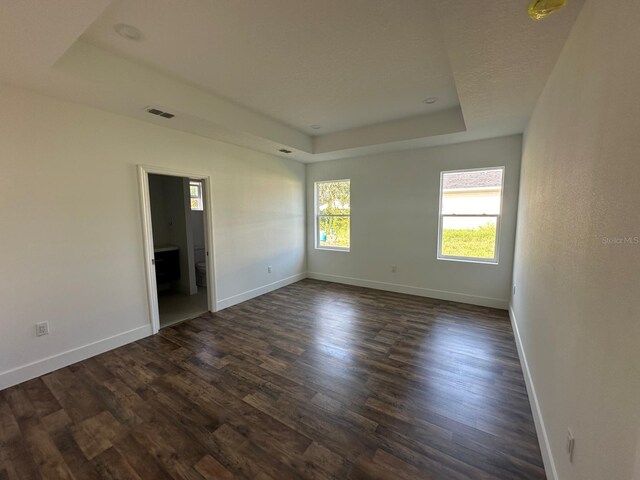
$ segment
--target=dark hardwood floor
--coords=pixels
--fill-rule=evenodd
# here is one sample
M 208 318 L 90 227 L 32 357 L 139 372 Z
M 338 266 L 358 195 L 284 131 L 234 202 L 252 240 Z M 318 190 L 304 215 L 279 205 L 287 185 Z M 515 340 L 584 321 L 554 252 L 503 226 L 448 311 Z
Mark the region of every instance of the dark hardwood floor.
M 165 329 L 153 336 L 0 392 L 0 479 L 235 479 L 279 480 L 294 479 L 545 479 L 545 475 L 523 378 L 507 313 L 498 310 L 310 280 L 303 281 L 212 315 L 208 315 Z

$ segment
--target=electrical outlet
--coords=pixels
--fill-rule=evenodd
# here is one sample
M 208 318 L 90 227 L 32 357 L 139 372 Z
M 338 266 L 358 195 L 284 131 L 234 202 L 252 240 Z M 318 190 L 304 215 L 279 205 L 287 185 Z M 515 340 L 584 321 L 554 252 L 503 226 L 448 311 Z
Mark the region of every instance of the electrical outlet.
M 575 443 L 575 439 L 573 435 L 572 431 L 569 427 L 567 430 L 566 445 L 566 450 L 567 454 L 569 457 L 569 461 L 572 462 L 573 460 L 573 455 Z
M 272 266 L 268 266 L 267 269 L 268 273 L 272 273 Z
M 397 267 L 396 265 L 392 265 L 391 267 L 391 271 L 392 273 L 396 273 L 397 271 Z
M 41 336 L 48 335 L 49 333 L 49 323 L 47 322 L 41 322 L 36 324 L 36 336 Z

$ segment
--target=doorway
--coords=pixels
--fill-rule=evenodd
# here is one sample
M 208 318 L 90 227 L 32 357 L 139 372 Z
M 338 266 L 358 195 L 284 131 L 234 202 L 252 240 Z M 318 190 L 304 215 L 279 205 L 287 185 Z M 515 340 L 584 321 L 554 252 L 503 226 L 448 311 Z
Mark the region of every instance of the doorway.
M 151 323 L 155 334 L 158 330 L 198 316 L 206 312 L 215 310 L 215 283 L 212 239 L 213 235 L 210 197 L 210 180 L 209 176 L 154 167 L 140 166 L 139 171 L 145 250 L 145 261 Z

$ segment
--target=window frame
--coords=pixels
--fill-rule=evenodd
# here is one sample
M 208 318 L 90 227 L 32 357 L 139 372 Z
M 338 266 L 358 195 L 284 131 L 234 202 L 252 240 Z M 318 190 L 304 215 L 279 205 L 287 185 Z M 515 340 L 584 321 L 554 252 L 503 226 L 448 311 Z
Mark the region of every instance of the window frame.
M 333 247 L 321 246 L 319 241 L 320 227 L 320 221 L 321 217 L 347 217 L 351 218 L 351 214 L 345 215 L 346 214 L 336 215 L 320 215 L 318 207 L 318 184 L 330 183 L 349 182 L 349 186 L 351 186 L 351 182 L 350 178 L 341 179 L 314 181 L 314 221 L 315 223 L 314 246 L 316 250 L 322 250 L 349 253 L 351 246 L 351 223 L 349 220 L 349 247 Z M 349 211 L 351 211 L 351 191 L 349 187 L 349 204 L 350 206 Z
M 506 171 L 505 166 L 497 166 L 493 167 L 486 167 L 441 171 L 440 176 L 438 218 L 437 260 L 460 262 L 493 265 L 499 265 L 500 241 L 500 235 L 503 211 L 504 201 L 505 173 Z M 497 214 L 442 214 L 444 186 L 444 175 L 447 174 L 468 172 L 481 171 L 487 171 L 490 170 L 501 170 L 502 174 L 502 182 L 500 192 L 500 212 Z M 496 230 L 494 256 L 492 259 L 477 257 L 455 256 L 442 254 L 442 245 L 443 221 L 444 217 L 479 217 L 496 218 Z
M 204 211 L 203 183 L 199 180 L 195 180 L 189 179 L 189 192 L 190 196 L 189 199 L 189 204 L 191 211 Z M 192 208 L 191 201 L 197 198 L 199 201 L 200 208 Z M 191 187 L 197 187 L 199 194 L 195 197 L 191 195 Z

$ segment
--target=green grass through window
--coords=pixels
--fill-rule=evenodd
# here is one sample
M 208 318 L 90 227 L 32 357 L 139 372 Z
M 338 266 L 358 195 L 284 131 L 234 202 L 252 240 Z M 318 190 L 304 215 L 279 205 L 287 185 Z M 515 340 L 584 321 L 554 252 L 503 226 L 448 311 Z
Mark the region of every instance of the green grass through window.
M 493 259 L 495 255 L 496 225 L 489 224 L 481 227 L 470 229 L 449 229 L 443 230 L 442 237 L 442 255 L 446 256 L 465 257 Z

